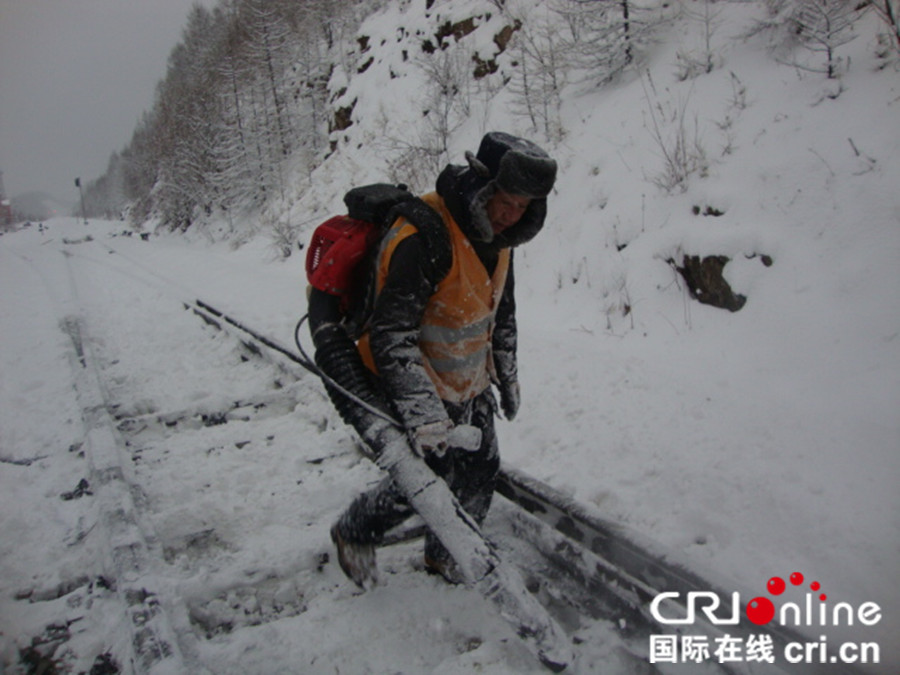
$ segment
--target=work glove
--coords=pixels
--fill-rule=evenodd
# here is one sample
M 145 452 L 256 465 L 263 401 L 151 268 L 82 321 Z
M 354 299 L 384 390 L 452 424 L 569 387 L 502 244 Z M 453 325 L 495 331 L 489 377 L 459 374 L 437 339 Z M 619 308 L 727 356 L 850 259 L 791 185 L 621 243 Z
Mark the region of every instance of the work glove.
M 517 380 L 510 380 L 500 384 L 499 389 L 501 401 L 501 408 L 507 420 L 512 421 L 515 417 L 519 408 L 520 402 L 520 386 Z
M 508 349 L 496 349 L 493 354 L 494 364 L 494 371 L 492 379 L 497 388 L 500 395 L 500 406 L 505 418 L 510 421 L 514 419 L 518 411 L 520 403 L 520 387 L 517 375 L 517 365 L 515 352 Z
M 414 453 L 423 459 L 431 455 L 442 457 L 449 446 L 448 436 L 454 425 L 448 420 L 439 420 L 439 421 L 423 424 L 411 430 L 409 436 Z
M 420 457 L 424 458 L 431 455 L 443 457 L 447 450 L 452 447 L 460 448 L 470 451 L 480 450 L 482 438 L 482 433 L 480 429 L 474 426 L 465 424 L 454 426 L 448 419 L 418 426 L 409 434 L 413 450 Z

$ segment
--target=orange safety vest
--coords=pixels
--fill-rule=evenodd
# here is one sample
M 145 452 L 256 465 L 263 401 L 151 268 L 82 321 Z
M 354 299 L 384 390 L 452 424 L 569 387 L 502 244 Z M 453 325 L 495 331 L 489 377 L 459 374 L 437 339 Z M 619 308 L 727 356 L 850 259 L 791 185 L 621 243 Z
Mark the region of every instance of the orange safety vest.
M 421 198 L 439 213 L 448 229 L 453 253 L 450 270 L 428 302 L 420 325 L 419 344 L 425 367 L 442 400 L 459 403 L 473 398 L 489 387 L 493 364 L 491 352 L 491 340 L 497 308 L 506 282 L 510 258 L 509 248 L 501 250 L 495 272 L 489 276 L 482 262 L 437 193 L 430 193 Z M 401 217 L 383 238 L 376 276 L 376 292 L 380 293 L 386 280 L 393 252 L 401 241 L 418 230 Z M 370 370 L 377 373 L 367 333 L 361 337 L 358 346 L 364 362 Z

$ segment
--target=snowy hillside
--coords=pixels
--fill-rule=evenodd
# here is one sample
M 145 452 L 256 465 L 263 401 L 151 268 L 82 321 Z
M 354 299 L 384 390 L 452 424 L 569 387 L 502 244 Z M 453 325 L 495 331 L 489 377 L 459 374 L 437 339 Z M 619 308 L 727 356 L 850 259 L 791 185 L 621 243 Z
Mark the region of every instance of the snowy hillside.
M 898 274 L 900 199 L 900 80 L 896 63 L 881 57 L 883 23 L 871 12 L 856 25 L 856 38 L 837 51 L 847 72 L 837 81 L 788 62 L 821 67 L 821 53 L 773 53 L 764 33 L 744 38 L 768 16 L 761 3 L 717 3 L 711 31 L 697 14 L 678 14 L 649 55 L 645 68 L 598 88 L 575 82 L 566 89 L 560 113 L 562 139 L 545 145 L 562 165 L 545 232 L 518 255 L 524 409 L 520 422 L 501 426 L 505 458 L 654 539 L 680 558 L 754 587 L 779 570 L 798 568 L 832 581 L 849 598 L 883 597 L 899 569 L 896 480 L 900 475 L 900 378 Z M 400 2 L 369 20 L 358 31 L 383 46 L 367 74 L 352 79 L 342 100 L 357 100 L 353 126 L 344 131 L 338 153 L 315 174 L 312 189 L 292 212 L 295 223 L 340 208 L 333 186 L 380 179 L 388 170 L 380 143 L 410 127 L 426 86 L 400 56 L 395 34 L 426 31 L 420 8 Z M 726 256 L 725 277 L 747 303 L 736 313 L 696 303 L 673 267 L 685 256 Z M 510 113 L 509 93 L 503 91 L 486 106 L 475 104 L 466 122 L 453 136 L 452 161 L 459 163 L 484 132 L 497 127 L 528 135 L 528 121 Z M 672 191 L 659 188 L 668 152 L 681 136 L 698 150 L 698 170 Z M 712 72 L 683 80 L 679 55 L 700 53 L 709 31 L 716 65 Z M 483 55 L 506 19 L 497 13 L 461 42 Z M 438 4 L 430 25 L 459 21 L 484 3 Z M 501 71 L 514 55 L 498 57 Z
M 748 36 L 767 15 L 762 2 L 717 2 L 711 23 L 671 7 L 644 64 L 601 86 L 570 74 L 550 138 L 532 130 L 503 78 L 515 68 L 512 49 L 499 54 L 495 38 L 518 12 L 546 14 L 540 3 L 458 1 L 436 2 L 426 16 L 421 2 L 389 2 L 360 26 L 354 49 L 329 83 L 334 106 L 352 106 L 352 125 L 332 135 L 336 150 L 310 175 L 299 169 L 288 196 L 270 204 L 261 221 L 288 220 L 304 243 L 317 223 L 340 210 L 345 188 L 390 177 L 430 190 L 431 167 L 395 162 L 421 120 L 429 86 L 423 67 L 408 55 L 437 26 L 479 16 L 472 33 L 448 40 L 448 54 L 496 59 L 497 71 L 468 93 L 468 109 L 450 135 L 449 160 L 459 164 L 486 131 L 500 129 L 531 137 L 559 161 L 560 173 L 544 232 L 516 254 L 523 405 L 516 422 L 498 424 L 503 460 L 551 484 L 666 551 L 669 557 L 736 589 L 763 592 L 769 578 L 799 572 L 822 583 L 830 603 L 877 601 L 883 617 L 876 626 L 828 627 L 828 637 L 879 643 L 882 657 L 872 672 L 898 671 L 900 521 L 900 271 L 900 59 L 878 40 L 886 25 L 871 11 L 855 25 L 856 38 L 837 49 L 844 73 L 836 80 L 799 66 L 822 65 L 820 52 L 774 52 L 764 31 Z M 251 421 L 252 457 L 233 449 L 235 424 L 223 425 L 193 448 L 154 443 L 135 467 L 152 528 L 182 575 L 176 582 L 159 575 L 160 588 L 213 615 L 215 595 L 237 579 L 264 580 L 267 569 L 286 582 L 271 594 L 305 593 L 304 608 L 286 622 L 185 643 L 186 657 L 216 672 L 326 672 L 525 672 L 534 665 L 510 644 L 498 619 L 473 608 L 469 597 L 417 581 L 418 570 L 393 553 L 389 584 L 368 595 L 355 595 L 332 564 L 321 575 L 328 527 L 348 499 L 377 477 L 374 469 L 354 456 L 349 430 L 340 426 L 313 379 L 273 386 L 271 373 L 246 364 L 222 341 L 210 355 L 198 322 L 180 309 L 179 298 L 205 298 L 287 344 L 304 305 L 302 255 L 279 259 L 263 234 L 238 247 L 189 231 L 187 236 L 118 237 L 124 225 L 59 219 L 0 237 L 2 387 L 0 399 L 0 670 L 16 671 L 20 651 L 47 625 L 91 600 L 51 590 L 99 573 L 91 567 L 93 505 L 59 499 L 85 472 L 71 449 L 81 434 L 61 319 L 81 311 L 117 400 L 133 415 L 192 409 L 213 411 L 228 400 L 271 400 L 297 414 Z M 676 270 L 689 257 L 725 256 L 724 277 L 746 303 L 733 312 L 697 302 Z M 71 663 L 86 671 L 114 626 L 84 620 Z M 665 154 L 686 140 L 691 171 L 669 190 Z M 713 71 L 684 79 L 684 54 L 701 52 L 708 34 L 715 57 Z M 193 532 L 210 532 L 204 545 L 223 557 L 192 558 L 183 541 Z M 598 647 L 577 672 L 600 672 L 614 660 L 598 634 Z M 188 633 L 195 616 L 176 618 L 174 631 Z M 323 456 L 339 459 L 314 470 Z

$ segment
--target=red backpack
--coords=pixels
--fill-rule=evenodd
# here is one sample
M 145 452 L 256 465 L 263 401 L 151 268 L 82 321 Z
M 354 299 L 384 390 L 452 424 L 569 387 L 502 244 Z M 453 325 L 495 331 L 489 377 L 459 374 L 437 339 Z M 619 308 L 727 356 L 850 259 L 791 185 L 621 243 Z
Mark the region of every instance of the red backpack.
M 352 189 L 343 196 L 349 213 L 332 217 L 318 226 L 313 234 L 307 251 L 306 272 L 309 283 L 315 289 L 340 298 L 340 308 L 351 336 L 358 337 L 364 330 L 374 304 L 375 288 L 375 262 L 380 251 L 380 242 L 397 218 L 403 217 L 417 228 L 434 267 L 429 274 L 435 285 L 447 275 L 452 261 L 449 236 L 440 215 L 403 185 L 377 183 Z

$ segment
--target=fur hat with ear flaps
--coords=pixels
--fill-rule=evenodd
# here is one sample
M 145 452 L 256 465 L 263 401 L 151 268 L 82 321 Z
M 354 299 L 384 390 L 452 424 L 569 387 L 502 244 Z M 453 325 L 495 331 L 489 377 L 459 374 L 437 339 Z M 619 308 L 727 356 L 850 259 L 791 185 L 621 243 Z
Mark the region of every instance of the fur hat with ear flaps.
M 557 164 L 544 150 L 530 141 L 502 132 L 490 132 L 483 137 L 477 155 L 466 152 L 467 167 L 450 165 L 442 173 L 437 182 L 438 192 L 445 200 L 455 219 L 471 239 L 499 247 L 517 246 L 532 239 L 542 228 L 546 214 L 546 198 L 552 189 L 556 178 Z M 486 205 L 497 191 L 530 198 L 531 202 L 519 222 L 499 235 L 495 235 L 487 216 Z

